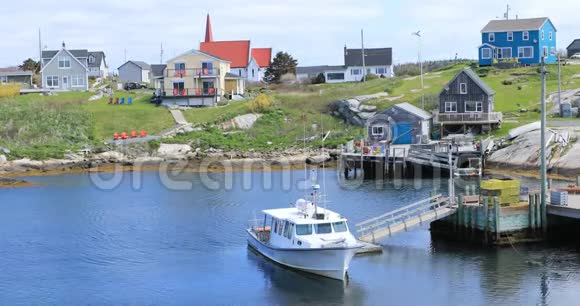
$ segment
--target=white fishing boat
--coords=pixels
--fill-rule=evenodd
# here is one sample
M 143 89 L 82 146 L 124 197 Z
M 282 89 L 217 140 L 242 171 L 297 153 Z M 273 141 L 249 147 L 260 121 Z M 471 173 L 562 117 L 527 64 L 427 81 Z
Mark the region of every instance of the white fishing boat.
M 263 211 L 263 219 L 254 220 L 253 224 L 247 229 L 249 246 L 271 260 L 285 266 L 296 269 L 339 280 L 346 280 L 349 264 L 361 245 L 349 230 L 347 219 L 337 213 L 325 208 L 317 207 L 316 202 L 320 186 L 313 185 L 312 201 L 301 199 L 297 201 L 294 207 L 267 210 Z

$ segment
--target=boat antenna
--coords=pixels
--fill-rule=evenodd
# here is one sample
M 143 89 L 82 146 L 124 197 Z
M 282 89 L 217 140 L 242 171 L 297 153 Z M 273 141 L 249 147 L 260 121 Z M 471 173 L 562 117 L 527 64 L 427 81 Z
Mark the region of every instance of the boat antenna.
M 325 133 L 323 119 L 322 112 L 320 115 L 321 126 L 322 136 L 322 143 L 321 147 L 322 153 L 322 173 L 323 177 L 322 178 L 323 182 L 321 197 L 324 205 L 324 209 L 327 210 L 326 188 L 326 178 L 325 157 L 325 141 L 328 135 L 325 135 Z
M 308 189 L 306 184 L 308 183 L 308 170 L 306 160 L 305 158 L 304 163 L 304 198 L 307 199 L 307 195 Z M 302 114 L 303 124 L 303 148 L 306 155 L 306 119 L 307 117 L 305 113 Z

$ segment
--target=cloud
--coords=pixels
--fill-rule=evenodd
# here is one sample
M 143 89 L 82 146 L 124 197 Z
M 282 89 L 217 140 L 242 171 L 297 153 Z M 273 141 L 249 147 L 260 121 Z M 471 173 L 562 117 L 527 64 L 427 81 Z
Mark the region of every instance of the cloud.
M 452 58 L 457 53 L 462 57 L 477 57 L 477 46 L 481 41 L 479 31 L 489 20 L 502 15 L 505 10 L 505 0 L 472 1 L 458 0 L 408 0 L 404 1 L 358 0 L 288 0 L 284 1 L 246 0 L 223 0 L 219 3 L 203 1 L 107 0 L 85 2 L 61 0 L 58 5 L 47 6 L 43 0 L 7 1 L 0 9 L 0 32 L 3 38 L 0 66 L 17 64 L 28 57 L 38 57 L 38 28 L 42 28 L 43 44 L 57 49 L 64 40 L 70 48 L 84 48 L 106 51 L 111 68 L 123 64 L 125 49 L 128 58 L 155 63 L 159 62 L 160 44 L 164 45 L 166 58 L 196 47 L 204 37 L 205 15 L 211 13 L 215 38 L 220 40 L 251 39 L 252 45 L 290 51 L 303 65 L 342 64 L 342 46 L 356 47 L 360 46 L 360 29 L 365 28 L 365 46 L 370 47 L 394 47 L 395 62 L 415 61 L 417 57 L 417 40 L 409 34 L 413 31 L 422 30 L 423 55 L 427 59 Z M 565 47 L 580 31 L 575 12 L 580 11 L 580 1 L 560 0 L 557 5 L 547 5 L 544 0 L 511 0 L 512 16 L 527 17 L 550 16 L 559 30 L 558 37 L 560 47 Z

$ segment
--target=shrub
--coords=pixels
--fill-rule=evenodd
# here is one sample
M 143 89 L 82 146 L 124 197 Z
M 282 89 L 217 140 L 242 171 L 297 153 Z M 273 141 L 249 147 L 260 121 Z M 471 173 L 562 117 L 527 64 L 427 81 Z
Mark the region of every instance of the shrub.
M 509 79 L 505 79 L 507 80 L 503 80 L 502 83 L 502 84 L 506 86 L 513 85 L 513 80 Z
M 316 76 L 318 77 L 316 77 L 311 80 L 311 84 L 321 84 L 326 83 L 325 75 L 322 73 L 321 73 Z
M 270 97 L 264 94 L 259 94 L 254 100 L 250 102 L 249 107 L 250 111 L 254 112 L 255 113 L 261 113 L 265 112 L 271 108 L 272 104 Z
M 18 85 L 14 84 L 3 84 L 5 85 L 0 85 L 0 97 L 12 97 L 16 96 L 20 94 L 20 88 Z
M 379 78 L 376 74 L 367 74 L 366 76 L 366 80 L 368 81 L 373 80 L 375 80 Z

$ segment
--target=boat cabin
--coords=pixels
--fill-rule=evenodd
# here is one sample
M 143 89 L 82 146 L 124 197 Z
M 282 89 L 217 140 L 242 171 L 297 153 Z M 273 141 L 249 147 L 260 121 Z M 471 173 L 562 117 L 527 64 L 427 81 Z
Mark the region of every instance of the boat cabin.
M 346 219 L 342 218 L 339 214 L 319 207 L 314 215 L 309 214 L 297 208 L 292 208 L 276 209 L 263 211 L 264 215 L 263 224 L 259 225 L 261 227 L 254 227 L 254 231 L 256 235 L 262 242 L 278 248 L 315 248 L 336 247 L 338 243 L 345 242 L 350 234 Z

